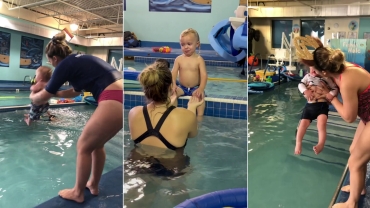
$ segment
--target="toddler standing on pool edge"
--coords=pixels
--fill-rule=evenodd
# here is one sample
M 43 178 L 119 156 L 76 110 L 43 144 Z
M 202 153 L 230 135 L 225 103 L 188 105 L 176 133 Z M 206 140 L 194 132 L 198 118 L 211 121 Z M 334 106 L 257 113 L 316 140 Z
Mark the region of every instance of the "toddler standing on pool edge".
M 310 67 L 310 73 L 306 74 L 301 81 L 298 86 L 299 91 L 304 95 L 307 100 L 307 102 L 303 110 L 300 122 L 298 128 L 296 138 L 295 154 L 301 154 L 302 148 L 302 141 L 307 129 L 313 120 L 317 119 L 317 127 L 319 140 L 317 145 L 313 147 L 315 154 L 319 154 L 323 149 L 325 144 L 326 138 L 326 127 L 328 116 L 329 110 L 329 106 L 328 101 L 331 101 L 338 93 L 338 88 L 336 84 L 330 79 L 325 79 L 319 76 L 315 71 L 313 67 Z M 331 91 L 327 94 L 323 94 L 322 88 L 327 88 Z
M 183 31 L 180 36 L 180 43 L 183 54 L 179 56 L 175 59 L 174 65 L 172 71 L 173 83 L 176 83 L 177 77 L 179 75 L 179 86 L 174 85 L 173 92 L 177 97 L 184 96 L 195 96 L 201 99 L 205 97 L 205 89 L 207 81 L 207 73 L 204 59 L 200 55 L 196 53 L 196 49 L 200 47 L 200 42 L 199 35 L 196 30 L 190 28 Z M 205 106 L 205 102 L 197 108 L 197 115 L 201 116 L 204 115 Z M 176 107 L 177 103 L 177 99 L 174 104 Z
M 31 86 L 30 91 L 31 89 L 31 94 L 36 93 L 44 89 L 46 86 L 51 77 L 52 73 L 52 72 L 51 68 L 44 66 L 40 66 L 36 71 L 36 75 L 34 80 L 34 84 Z M 42 115 L 42 114 L 47 113 L 49 114 L 49 120 L 52 120 L 55 116 L 51 115 L 48 113 L 49 107 L 49 103 L 47 102 L 41 105 L 36 105 L 31 102 L 31 107 L 29 113 L 30 114 L 25 114 L 24 122 L 25 121 L 29 126 L 31 121 L 39 120 Z

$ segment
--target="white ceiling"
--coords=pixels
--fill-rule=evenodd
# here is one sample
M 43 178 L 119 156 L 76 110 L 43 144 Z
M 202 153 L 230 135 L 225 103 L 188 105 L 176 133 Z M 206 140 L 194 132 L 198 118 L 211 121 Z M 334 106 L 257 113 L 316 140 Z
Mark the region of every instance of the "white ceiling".
M 25 9 L 34 13 L 38 20 L 48 18 L 53 18 L 57 23 L 62 28 L 74 23 L 79 25 L 79 29 L 76 33 L 83 36 L 89 35 L 105 37 L 122 37 L 123 27 L 123 0 L 8 0 L 4 0 L 3 5 L 9 10 L 16 10 Z

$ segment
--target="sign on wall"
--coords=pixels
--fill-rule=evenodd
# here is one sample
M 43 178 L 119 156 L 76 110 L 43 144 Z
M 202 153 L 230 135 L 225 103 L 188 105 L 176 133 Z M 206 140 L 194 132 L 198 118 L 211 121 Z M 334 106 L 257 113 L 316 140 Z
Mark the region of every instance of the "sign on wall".
M 0 67 L 9 67 L 10 57 L 10 48 L 11 34 L 9 33 L 0 31 Z
M 212 1 L 210 0 L 191 0 L 187 1 L 179 0 L 169 0 L 165 1 L 161 0 L 149 0 L 149 11 L 152 12 L 188 12 L 207 13 L 211 13 L 211 9 Z
M 367 40 L 365 39 L 339 39 L 335 40 L 331 40 L 331 47 L 333 48 L 337 48 L 341 49 L 344 53 L 346 57 L 346 61 L 350 62 L 355 63 L 365 68 L 366 68 L 365 63 L 367 58 Z
M 20 68 L 36 69 L 42 65 L 43 53 L 44 44 L 44 40 L 29 37 L 25 36 L 21 36 L 21 43 L 20 64 Z

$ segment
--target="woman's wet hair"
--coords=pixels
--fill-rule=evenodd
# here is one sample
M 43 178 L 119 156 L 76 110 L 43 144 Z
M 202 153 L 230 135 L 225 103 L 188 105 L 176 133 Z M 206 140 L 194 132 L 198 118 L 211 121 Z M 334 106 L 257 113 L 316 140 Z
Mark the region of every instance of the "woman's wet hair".
M 144 69 L 139 75 L 138 79 L 143 88 L 144 93 L 148 101 L 152 101 L 158 103 L 166 103 L 167 107 L 170 104 L 169 93 L 170 88 L 172 84 L 172 75 L 167 65 L 162 62 L 155 62 Z
M 168 66 L 166 67 L 170 68 L 170 63 L 165 59 L 157 59 L 155 62 L 158 64 L 164 64 L 164 66 Z
M 345 56 L 343 52 L 341 50 L 337 49 L 332 49 L 328 47 L 324 47 L 323 44 L 320 39 L 314 37 L 315 41 L 319 44 L 319 46 L 313 53 L 314 60 L 309 60 L 301 59 L 302 63 L 308 66 L 312 66 L 318 70 L 336 74 L 339 74 L 343 72 L 345 67 Z
M 66 42 L 65 37 L 66 39 L 66 34 L 63 32 L 59 32 L 61 33 L 56 34 L 47 45 L 46 48 L 46 55 L 51 58 L 54 56 L 61 57 L 59 58 L 63 59 L 72 53 L 72 49 L 71 48 Z

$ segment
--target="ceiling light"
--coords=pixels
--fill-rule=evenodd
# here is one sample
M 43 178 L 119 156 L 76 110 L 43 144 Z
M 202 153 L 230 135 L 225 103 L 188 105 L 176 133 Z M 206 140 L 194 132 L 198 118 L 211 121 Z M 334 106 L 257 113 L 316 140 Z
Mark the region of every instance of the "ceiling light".
M 70 25 L 70 28 L 73 32 L 77 30 L 79 26 L 78 25 L 73 23 L 73 24 Z

